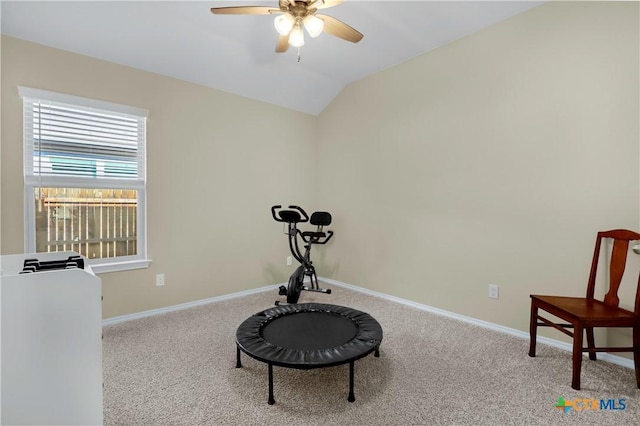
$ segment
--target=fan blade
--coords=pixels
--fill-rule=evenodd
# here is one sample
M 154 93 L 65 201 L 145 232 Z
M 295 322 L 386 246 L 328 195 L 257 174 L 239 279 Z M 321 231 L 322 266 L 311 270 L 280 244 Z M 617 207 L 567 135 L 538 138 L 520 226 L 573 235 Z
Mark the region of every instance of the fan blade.
M 314 15 L 324 21 L 324 32 L 351 42 L 356 43 L 360 41 L 363 37 L 363 34 L 353 28 L 345 23 L 337 19 L 330 16 L 319 14 Z
M 343 0 L 316 0 L 314 3 L 313 1 L 311 5 L 308 5 L 317 9 L 325 9 L 327 8 L 336 6 L 343 3 Z
M 289 35 L 285 35 L 285 36 L 280 35 L 277 42 L 276 48 L 276 52 L 278 53 L 282 53 L 288 50 L 289 45 L 288 40 L 289 42 Z
M 211 12 L 214 14 L 237 14 L 246 15 L 244 14 L 253 15 L 268 15 L 275 12 L 280 12 L 280 10 L 271 7 L 255 6 L 237 6 L 235 7 L 227 7 L 211 8 Z

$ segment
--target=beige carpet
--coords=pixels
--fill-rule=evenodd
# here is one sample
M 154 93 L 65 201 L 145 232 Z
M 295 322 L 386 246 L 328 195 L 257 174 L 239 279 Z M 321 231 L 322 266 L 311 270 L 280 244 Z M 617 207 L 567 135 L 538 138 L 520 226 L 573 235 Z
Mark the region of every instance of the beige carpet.
M 299 302 L 319 302 L 348 306 L 369 313 L 381 323 L 384 333 L 380 359 L 370 355 L 355 363 L 355 403 L 348 403 L 348 365 L 305 371 L 274 367 L 275 406 L 268 406 L 267 365 L 242 354 L 243 369 L 235 369 L 235 332 L 239 324 L 252 314 L 271 307 L 276 297 L 276 290 L 104 327 L 104 398 L 105 425 L 473 425 L 640 425 L 640 390 L 636 389 L 633 370 L 600 361 L 583 363 L 582 391 L 571 390 L 570 353 L 539 344 L 537 358 L 527 357 L 529 341 L 335 286 L 331 295 L 303 293 Z M 617 409 L 624 397 L 625 410 L 571 410 L 566 414 L 555 407 L 559 397 L 572 401 L 578 398 L 615 400 Z

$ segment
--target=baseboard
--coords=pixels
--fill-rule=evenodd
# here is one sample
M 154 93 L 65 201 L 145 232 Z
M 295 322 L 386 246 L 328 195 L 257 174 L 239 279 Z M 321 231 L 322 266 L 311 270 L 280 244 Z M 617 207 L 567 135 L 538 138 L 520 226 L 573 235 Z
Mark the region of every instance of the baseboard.
M 529 340 L 529 333 L 478 319 L 454 313 L 444 310 L 397 297 L 331 279 L 319 277 L 319 280 L 330 285 L 341 287 L 360 292 L 365 294 L 412 307 L 428 312 L 448 317 L 457 320 L 524 339 Z M 598 356 L 601 360 L 628 368 L 634 369 L 634 362 L 630 359 L 606 353 L 599 353 Z M 542 336 L 538 336 L 537 342 L 543 344 L 567 351 L 572 353 L 572 346 L 571 344 Z
M 386 300 L 457 320 L 524 339 L 529 339 L 529 333 L 471 317 L 458 314 L 405 299 L 335 280 L 319 277 L 319 280 L 330 285 L 341 287 Z M 214 303 L 268 291 L 276 291 L 281 284 L 287 286 L 287 282 L 258 288 L 200 300 L 142 312 L 109 318 L 102 321 L 103 326 L 111 325 L 128 321 L 190 308 L 207 304 Z M 606 353 L 600 353 L 599 356 L 603 361 L 633 369 L 634 365 L 633 360 L 626 358 Z M 538 336 L 537 342 L 570 352 L 572 348 L 571 344 L 542 336 Z
M 278 287 L 284 284 L 276 284 L 249 290 L 237 292 L 225 295 L 185 303 L 162 308 L 155 309 L 132 314 L 125 315 L 109 318 L 102 321 L 103 326 L 111 325 L 124 322 L 152 316 L 195 307 L 198 306 L 207 304 L 220 302 L 232 299 L 268 291 L 277 291 Z

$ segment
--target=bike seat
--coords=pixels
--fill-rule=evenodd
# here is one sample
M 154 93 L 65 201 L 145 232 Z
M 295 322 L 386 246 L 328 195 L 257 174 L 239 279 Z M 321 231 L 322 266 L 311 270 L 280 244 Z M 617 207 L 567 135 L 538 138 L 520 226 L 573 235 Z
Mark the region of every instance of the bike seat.
M 293 210 L 283 210 L 279 212 L 278 211 L 278 215 L 282 221 L 289 223 L 296 223 L 303 222 L 306 220 L 303 220 L 301 216 L 297 211 Z

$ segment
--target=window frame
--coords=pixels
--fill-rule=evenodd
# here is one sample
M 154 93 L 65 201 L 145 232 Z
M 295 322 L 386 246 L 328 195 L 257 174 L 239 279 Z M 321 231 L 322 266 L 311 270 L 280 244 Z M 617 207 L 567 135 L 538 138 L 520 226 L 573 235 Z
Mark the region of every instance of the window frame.
M 44 187 L 106 189 L 131 189 L 137 191 L 137 255 L 88 259 L 94 273 L 102 273 L 147 268 L 152 261 L 147 256 L 147 220 L 146 197 L 146 150 L 142 159 L 142 170 L 137 180 L 132 180 L 112 178 L 101 178 L 54 176 L 39 176 L 33 173 L 27 173 L 27 166 L 33 166 L 33 159 L 28 159 L 28 154 L 34 152 L 27 149 L 28 138 L 27 123 L 23 123 L 23 149 L 24 203 L 24 246 L 27 253 L 36 253 L 35 209 L 34 194 L 37 187 Z M 142 143 L 142 148 L 146 149 L 146 120 L 148 116 L 147 110 L 130 106 L 31 88 L 19 86 L 18 91 L 20 96 L 23 100 L 23 121 L 26 113 L 26 102 L 38 100 L 68 104 L 79 108 L 94 109 L 121 114 L 134 115 L 145 119 L 145 133 Z

